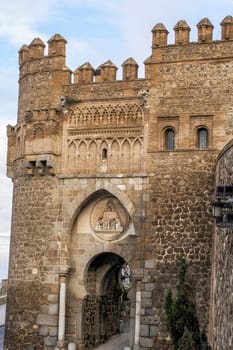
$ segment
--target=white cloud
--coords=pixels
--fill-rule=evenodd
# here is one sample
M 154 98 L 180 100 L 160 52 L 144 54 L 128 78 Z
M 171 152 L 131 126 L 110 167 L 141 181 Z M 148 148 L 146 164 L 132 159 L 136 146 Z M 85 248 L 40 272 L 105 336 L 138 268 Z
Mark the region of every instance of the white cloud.
M 124 1 L 122 0 L 62 0 L 63 4 L 68 6 L 75 7 L 86 7 L 93 8 L 101 10 L 103 12 L 111 10 L 116 10 L 117 8 L 121 8 L 121 6 Z
M 91 57 L 93 53 L 90 44 L 80 38 L 74 37 L 70 37 L 69 40 L 67 48 L 67 65 L 73 70 L 74 70 L 85 61 L 87 60 L 87 57 Z
M 8 22 L 12 22 L 16 21 L 19 23 L 25 23 L 29 24 L 34 25 L 38 23 L 38 21 L 44 21 L 50 18 L 51 14 L 53 13 L 53 9 L 57 2 L 56 0 L 42 0 L 38 1 L 24 0 L 17 1 L 13 0 L 9 0 L 1 3 L 1 8 L 0 19 L 2 23 Z
M 132 54 L 141 66 L 142 61 L 151 54 L 151 45 L 152 37 L 151 30 L 156 23 L 162 22 L 167 28 L 169 32 L 168 43 L 174 43 L 174 32 L 173 28 L 178 21 L 182 19 L 186 20 L 191 28 L 191 41 L 197 41 L 197 32 L 196 25 L 203 17 L 208 17 L 215 27 L 214 32 L 214 39 L 220 39 L 220 26 L 219 24 L 225 16 L 233 14 L 233 2 L 229 0 L 208 0 L 204 2 L 201 0 L 190 1 L 184 0 L 178 0 L 174 2 L 173 0 L 164 0 L 158 4 L 158 2 L 153 0 L 126 0 L 121 2 L 120 9 L 117 13 L 116 22 L 118 27 L 121 32 L 121 37 L 124 38 L 121 49 L 127 53 L 131 50 Z M 110 7 L 108 11 L 112 11 Z
M 54 0 L 42 0 L 38 2 L 34 1 L 32 6 L 32 0 L 27 0 L 15 1 L 9 0 L 1 4 L 0 19 L 0 36 L 8 39 L 12 44 L 16 45 L 20 45 L 25 42 L 29 41 L 30 42 L 34 37 L 39 36 L 43 38 L 43 33 L 41 36 L 37 30 L 37 26 L 39 23 L 47 21 L 50 17 L 52 18 L 54 11 L 53 5 L 57 2 Z
M 0 234 L 10 234 L 11 215 L 12 189 L 12 184 L 11 179 L 7 178 L 6 173 L 6 161 L 7 145 L 6 130 L 6 126 L 9 122 L 8 120 L 2 119 L 0 121 L 0 142 L 1 146 L 0 159 L 0 181 L 1 185 L 0 200 L 0 215 L 1 219 Z
M 16 46 L 22 45 L 22 43 L 30 43 L 34 38 L 38 36 L 42 38 L 43 41 L 43 35 L 35 31 L 26 24 L 22 24 L 17 23 L 13 24 L 11 23 L 7 23 L 9 24 L 1 24 L 0 27 L 0 36 L 8 38 L 10 42 Z
M 8 264 L 9 246 L 9 237 L 3 236 L 0 235 L 0 283 L 2 279 L 7 278 Z
M 15 60 L 11 61 L 11 58 L 7 63 L 7 67 L 1 66 L 0 71 L 1 81 L 0 92 L 1 100 L 0 123 L 0 182 L 1 186 L 0 197 L 0 217 L 1 223 L 0 230 L 0 234 L 10 234 L 11 215 L 12 189 L 12 184 L 11 179 L 7 178 L 6 173 L 7 140 L 6 129 L 6 125 L 11 124 L 16 125 L 17 109 L 17 65 L 12 69 L 12 65 L 16 63 Z

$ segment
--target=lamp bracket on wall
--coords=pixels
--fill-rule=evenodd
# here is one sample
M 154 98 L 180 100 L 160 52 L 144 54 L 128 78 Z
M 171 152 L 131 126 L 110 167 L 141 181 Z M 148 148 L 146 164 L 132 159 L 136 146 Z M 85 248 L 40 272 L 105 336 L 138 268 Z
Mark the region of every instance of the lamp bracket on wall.
M 214 217 L 216 221 L 216 225 L 219 227 L 228 228 L 232 228 L 233 230 L 233 185 L 218 185 L 216 188 L 215 194 L 216 198 L 213 202 L 212 205 L 212 209 L 213 217 Z

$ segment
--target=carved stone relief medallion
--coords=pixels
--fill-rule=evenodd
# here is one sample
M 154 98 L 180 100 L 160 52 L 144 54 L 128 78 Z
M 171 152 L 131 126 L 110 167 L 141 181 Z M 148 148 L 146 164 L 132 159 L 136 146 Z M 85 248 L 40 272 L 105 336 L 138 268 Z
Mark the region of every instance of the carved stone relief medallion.
M 95 234 L 100 238 L 104 240 L 109 241 L 115 240 L 121 237 L 124 233 L 128 226 L 129 217 L 125 209 L 117 199 L 113 197 L 106 197 L 106 198 L 99 200 L 95 206 L 92 212 L 91 218 L 91 222 L 92 228 Z

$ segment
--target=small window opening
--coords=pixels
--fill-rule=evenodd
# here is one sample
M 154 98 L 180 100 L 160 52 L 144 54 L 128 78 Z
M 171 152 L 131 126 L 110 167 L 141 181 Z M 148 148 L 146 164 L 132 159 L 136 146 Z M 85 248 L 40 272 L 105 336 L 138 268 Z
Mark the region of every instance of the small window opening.
M 165 132 L 165 149 L 168 150 L 173 150 L 175 147 L 175 134 L 174 130 L 169 128 Z
M 105 160 L 106 160 L 108 156 L 108 152 L 106 148 L 103 148 L 102 151 L 102 159 Z
M 206 149 L 208 146 L 208 132 L 206 128 L 199 128 L 197 132 L 197 137 L 198 145 L 197 145 L 199 149 Z

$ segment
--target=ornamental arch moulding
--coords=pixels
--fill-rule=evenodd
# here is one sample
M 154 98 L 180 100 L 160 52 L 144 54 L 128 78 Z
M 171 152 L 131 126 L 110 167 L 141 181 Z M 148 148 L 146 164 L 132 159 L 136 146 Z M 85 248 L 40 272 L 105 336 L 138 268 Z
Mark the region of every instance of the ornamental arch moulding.
M 66 206 L 65 210 L 73 213 L 68 224 L 68 232 L 71 233 L 76 220 L 83 207 L 94 198 L 104 196 L 112 196 L 116 197 L 119 201 L 123 205 L 129 216 L 133 219 L 136 210 L 135 205 L 131 199 L 128 194 L 118 189 L 115 185 L 104 179 L 101 179 L 95 183 L 95 187 L 89 186 L 83 195 L 79 196 L 78 200 L 73 200 L 71 206 Z M 67 212 L 68 217 L 69 216 Z

